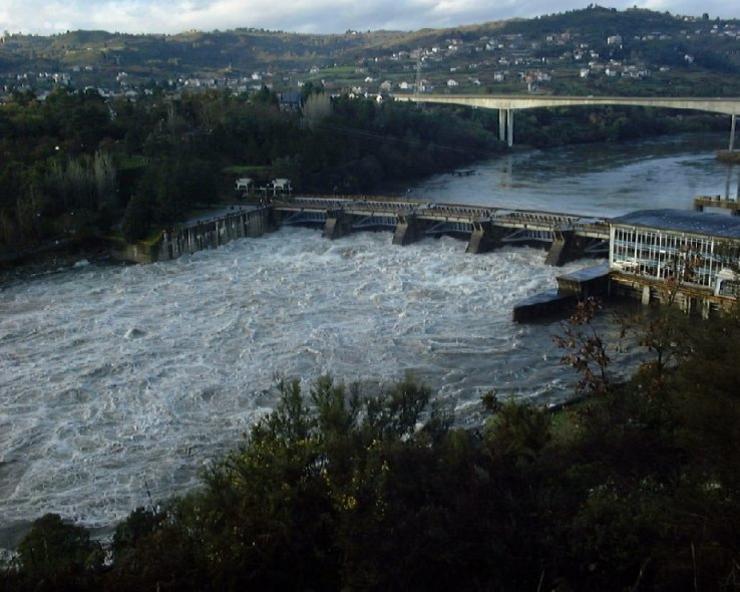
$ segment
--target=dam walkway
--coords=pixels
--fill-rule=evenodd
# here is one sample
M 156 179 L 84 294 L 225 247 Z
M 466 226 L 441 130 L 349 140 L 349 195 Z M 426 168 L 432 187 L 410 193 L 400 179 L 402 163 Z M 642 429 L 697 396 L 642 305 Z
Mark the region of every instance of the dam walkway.
M 393 245 L 407 245 L 428 236 L 451 235 L 468 241 L 467 252 L 482 253 L 507 245 L 535 246 L 548 249 L 547 262 L 557 266 L 585 256 L 604 257 L 608 255 L 609 241 L 609 224 L 603 219 L 552 212 L 457 204 L 437 203 L 374 197 L 351 197 L 297 196 L 274 200 L 270 205 L 277 225 L 320 226 L 326 238 L 335 239 L 357 231 L 370 230 L 387 230 L 393 232 Z

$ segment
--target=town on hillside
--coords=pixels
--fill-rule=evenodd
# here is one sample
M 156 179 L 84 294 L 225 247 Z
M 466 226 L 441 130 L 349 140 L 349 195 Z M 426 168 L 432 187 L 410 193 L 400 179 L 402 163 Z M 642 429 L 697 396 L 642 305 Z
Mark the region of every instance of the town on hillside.
M 307 35 L 251 29 L 216 32 L 189 31 L 176 35 L 130 35 L 97 31 L 76 31 L 47 37 L 6 32 L 0 34 L 0 100 L 14 93 L 30 92 L 43 99 L 56 87 L 96 90 L 101 96 L 135 98 L 162 90 L 174 93 L 219 89 L 243 94 L 267 88 L 281 94 L 284 109 L 299 108 L 302 88 L 319 86 L 332 93 L 383 99 L 393 93 L 513 93 L 643 95 L 659 94 L 728 96 L 740 93 L 740 56 L 740 22 L 703 16 L 681 16 L 635 8 L 622 11 L 592 5 L 585 9 L 531 19 L 503 21 L 456 28 L 407 32 L 349 30 L 340 35 Z

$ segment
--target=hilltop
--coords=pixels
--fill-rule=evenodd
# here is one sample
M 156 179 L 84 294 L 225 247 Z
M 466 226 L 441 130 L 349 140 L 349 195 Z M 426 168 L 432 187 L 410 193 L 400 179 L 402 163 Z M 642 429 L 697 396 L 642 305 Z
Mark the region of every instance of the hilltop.
M 241 92 L 267 87 L 278 91 L 295 90 L 307 83 L 322 84 L 330 90 L 367 94 L 413 90 L 418 83 L 422 91 L 508 92 L 597 93 L 631 94 L 636 91 L 649 94 L 737 94 L 740 90 L 739 21 L 680 16 L 640 9 L 616 10 L 592 5 L 584 9 L 534 18 L 499 21 L 452 28 L 411 31 L 348 31 L 343 34 L 304 34 L 248 28 L 212 32 L 191 31 L 173 35 L 138 35 L 92 31 L 74 31 L 52 36 L 3 34 L 0 43 L 0 91 L 27 90 L 44 91 L 58 85 L 93 86 L 110 93 L 140 92 L 145 87 L 163 86 L 169 89 L 222 87 Z

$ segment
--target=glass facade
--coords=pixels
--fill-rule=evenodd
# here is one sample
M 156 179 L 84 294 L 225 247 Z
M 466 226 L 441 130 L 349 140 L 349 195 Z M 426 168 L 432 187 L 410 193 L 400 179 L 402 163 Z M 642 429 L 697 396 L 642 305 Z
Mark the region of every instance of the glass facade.
M 700 237 L 683 233 L 647 228 L 612 225 L 611 230 L 610 253 L 610 268 L 624 273 L 631 274 L 652 280 L 664 280 L 678 277 L 682 284 L 703 288 L 730 296 L 727 292 L 721 290 L 723 282 L 727 284 L 728 291 L 735 292 L 729 287 L 734 282 L 729 279 L 721 281 L 719 287 L 717 281 L 719 272 L 724 269 L 723 276 L 729 266 L 737 268 L 739 263 L 737 243 L 729 247 L 727 240 L 709 236 Z

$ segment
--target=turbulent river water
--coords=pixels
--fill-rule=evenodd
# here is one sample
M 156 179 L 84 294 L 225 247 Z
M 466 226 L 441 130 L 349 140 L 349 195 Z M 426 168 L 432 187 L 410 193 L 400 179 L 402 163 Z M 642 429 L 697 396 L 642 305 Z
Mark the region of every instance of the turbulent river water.
M 513 248 L 479 256 L 465 255 L 465 244 L 450 238 L 431 239 L 403 248 L 391 247 L 389 233 L 364 233 L 331 242 L 310 229 L 285 229 L 258 239 L 247 239 L 165 263 L 143 266 L 87 265 L 5 286 L 0 293 L 0 537 L 50 510 L 91 526 L 106 527 L 142 503 L 186 491 L 195 485 L 202 465 L 236 444 L 256 418 L 273 407 L 276 376 L 310 379 L 326 372 L 346 381 L 361 380 L 375 384 L 396 380 L 408 371 L 434 388 L 463 424 L 475 422 L 480 394 L 494 386 L 500 395 L 546 402 L 561 400 L 572 391 L 573 373 L 557 364 L 560 354 L 551 341 L 558 324 L 516 325 L 509 320 L 515 301 L 553 286 L 558 271 L 545 265 L 543 251 Z M 593 146 L 526 152 L 479 166 L 471 177 L 437 176 L 411 192 L 428 200 L 480 203 L 610 215 L 641 207 L 687 207 L 694 192 L 722 193 L 735 172 L 713 161 L 710 148 L 719 143 L 684 137 L 610 147 L 608 155 Z M 604 318 L 602 329 L 614 338 L 616 329 Z M 564 269 L 578 269 L 585 262 L 574 262 Z

